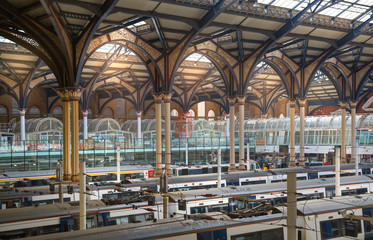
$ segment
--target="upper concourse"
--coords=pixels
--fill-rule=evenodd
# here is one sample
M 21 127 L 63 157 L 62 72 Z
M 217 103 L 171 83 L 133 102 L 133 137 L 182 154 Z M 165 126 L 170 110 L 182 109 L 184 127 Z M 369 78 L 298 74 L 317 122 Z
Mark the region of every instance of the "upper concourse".
M 220 109 L 216 116 L 229 112 L 229 97 L 242 97 L 263 116 L 275 116 L 285 112 L 276 110 L 284 100 L 308 99 L 308 114 L 326 106 L 336 106 L 341 102 L 357 102 L 358 107 L 372 95 L 373 45 L 373 2 L 369 0 L 154 0 L 5 0 L 0 3 L 0 95 L 8 95 L 17 103 L 16 108 L 29 108 L 37 102 L 28 98 L 36 91 L 43 98 L 47 97 L 46 112 L 51 113 L 60 99 L 56 89 L 81 89 L 83 93 L 79 100 L 82 109 L 91 109 L 94 104 L 97 115 L 102 113 L 113 99 L 124 99 L 138 112 L 147 112 L 153 105 L 153 94 L 172 92 L 172 102 L 180 113 L 187 112 L 199 102 L 209 101 Z

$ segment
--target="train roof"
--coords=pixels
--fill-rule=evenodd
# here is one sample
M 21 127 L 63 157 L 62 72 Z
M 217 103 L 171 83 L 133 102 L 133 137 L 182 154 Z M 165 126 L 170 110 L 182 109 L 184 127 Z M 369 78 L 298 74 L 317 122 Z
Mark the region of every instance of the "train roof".
M 176 193 L 173 193 L 172 197 L 176 201 L 180 199 L 191 200 L 195 200 L 206 199 L 205 195 L 208 194 L 215 195 L 216 198 L 223 197 L 231 197 L 243 195 L 253 195 L 263 193 L 276 192 L 281 193 L 287 191 L 287 182 L 279 182 L 281 183 L 261 184 L 250 185 L 240 186 L 231 186 L 220 188 L 203 189 L 184 191 Z M 318 179 L 297 181 L 297 189 L 302 189 L 324 187 L 331 187 L 335 186 L 335 178 L 321 178 L 323 179 Z M 360 183 L 373 182 L 372 178 L 368 176 L 347 176 L 341 178 L 341 185 L 353 184 Z
M 42 177 L 56 175 L 56 170 L 43 170 L 39 171 L 9 171 L 1 172 L 0 177 L 0 181 L 4 181 L 8 179 L 19 178 L 25 178 Z M 86 174 L 100 173 L 115 172 L 117 171 L 116 167 L 99 167 L 97 168 L 86 168 Z M 155 168 L 150 165 L 128 165 L 124 166 L 121 166 L 121 171 L 126 171 L 145 170 L 150 170 Z
M 18 221 L 35 219 L 39 218 L 43 218 L 56 216 L 60 216 L 64 214 L 74 214 L 79 212 L 79 202 L 68 202 L 64 203 L 60 203 L 44 205 L 19 208 L 13 208 L 5 209 L 0 211 L 0 224 Z M 87 203 L 87 211 L 94 210 L 106 207 L 106 204 L 99 200 L 88 200 Z
M 192 215 L 190 219 L 179 218 L 171 218 L 159 220 L 156 222 L 151 222 L 135 223 L 112 226 L 90 229 L 82 231 L 78 231 L 38 236 L 39 237 L 29 238 L 30 240 L 35 239 L 51 240 L 54 239 L 76 239 L 83 240 L 106 239 L 115 240 L 124 239 L 128 240 L 133 239 L 150 239 L 159 238 L 177 235 L 181 235 L 196 232 L 205 231 L 217 228 L 225 228 L 229 226 L 236 226 L 266 221 L 277 220 L 283 218 L 283 214 L 277 214 L 261 216 L 236 220 L 233 220 L 224 214 L 215 212 L 213 213 L 208 213 L 204 214 Z
M 330 212 L 334 212 L 338 211 L 343 210 L 355 209 L 363 207 L 373 207 L 373 200 L 371 192 L 370 194 L 364 194 L 353 196 L 346 196 L 330 198 L 325 198 L 316 200 L 308 201 L 303 201 L 297 202 L 298 215 L 308 215 L 321 214 Z

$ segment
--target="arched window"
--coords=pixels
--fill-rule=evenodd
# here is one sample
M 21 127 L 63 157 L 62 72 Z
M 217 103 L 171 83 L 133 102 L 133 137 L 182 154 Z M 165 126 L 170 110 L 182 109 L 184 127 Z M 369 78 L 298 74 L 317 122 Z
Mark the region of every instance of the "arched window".
M 137 114 L 135 109 L 131 109 L 128 113 L 128 117 L 132 119 L 137 119 Z
M 40 109 L 38 107 L 34 106 L 32 106 L 28 111 L 28 115 L 32 117 L 40 117 Z
M 58 106 L 54 108 L 52 114 L 53 116 L 58 117 L 62 116 L 63 112 L 62 107 Z
M 8 114 L 7 108 L 2 105 L 0 105 L 0 116 L 7 116 Z
M 208 115 L 208 117 L 209 121 L 213 121 L 215 118 L 215 112 L 213 110 L 209 110 Z
M 146 114 L 147 117 L 152 119 L 153 118 L 155 117 L 155 113 L 154 109 L 150 109 Z
M 175 109 L 174 108 L 171 112 L 171 117 L 178 117 L 178 111 Z
M 105 108 L 102 114 L 104 117 L 113 118 L 113 112 L 111 108 L 107 107 L 108 108 Z
M 195 114 L 194 110 L 190 109 L 188 112 L 188 116 L 192 118 L 196 117 L 195 116 Z

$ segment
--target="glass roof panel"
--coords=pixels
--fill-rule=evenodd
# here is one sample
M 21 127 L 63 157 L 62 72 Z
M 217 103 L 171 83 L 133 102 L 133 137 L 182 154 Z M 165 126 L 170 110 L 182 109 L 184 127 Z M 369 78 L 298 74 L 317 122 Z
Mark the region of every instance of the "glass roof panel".
M 369 0 L 345 0 L 338 3 L 336 3 L 320 12 L 319 14 L 334 17 L 346 19 L 351 20 L 355 19 L 359 17 L 358 21 L 363 21 L 367 19 L 370 12 L 366 12 L 373 6 L 373 1 Z M 298 10 L 302 10 L 307 7 L 308 1 L 292 0 L 277 0 L 273 1 L 267 0 L 258 0 L 257 2 L 264 5 L 270 5 L 290 9 Z M 319 10 L 323 6 L 331 4 L 331 1 L 321 1 L 320 5 L 316 5 Z M 368 13 L 362 16 L 361 16 L 364 12 Z M 311 8 L 314 10 L 315 6 Z
M 184 60 L 198 62 L 206 62 L 210 63 L 211 61 L 209 59 L 202 55 L 198 53 L 194 53 L 190 55 Z

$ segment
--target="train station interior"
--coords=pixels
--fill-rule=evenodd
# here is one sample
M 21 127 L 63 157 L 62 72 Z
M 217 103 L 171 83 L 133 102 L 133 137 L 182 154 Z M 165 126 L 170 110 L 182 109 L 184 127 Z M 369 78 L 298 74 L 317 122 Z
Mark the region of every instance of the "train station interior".
M 341 165 L 370 163 L 373 152 L 373 1 L 369 0 L 75 0 L 3 0 L 0 4 L 0 173 L 15 172 L 22 173 L 61 170 L 62 180 L 76 184 L 80 181 L 80 163 L 84 161 L 86 169 L 117 167 L 127 167 L 136 173 L 126 175 L 132 177 L 140 172 L 142 178 L 167 176 L 172 177 L 188 171 L 188 167 L 205 166 L 217 163 L 219 154 L 225 171 L 232 174 L 247 171 L 251 167 L 258 169 L 294 168 L 315 165 L 335 165 L 337 154 Z M 141 166 L 152 166 L 152 172 L 142 172 Z M 197 173 L 216 173 L 217 169 L 210 168 Z M 270 178 L 254 180 L 260 183 L 271 182 Z M 328 239 L 326 234 L 320 239 Z

